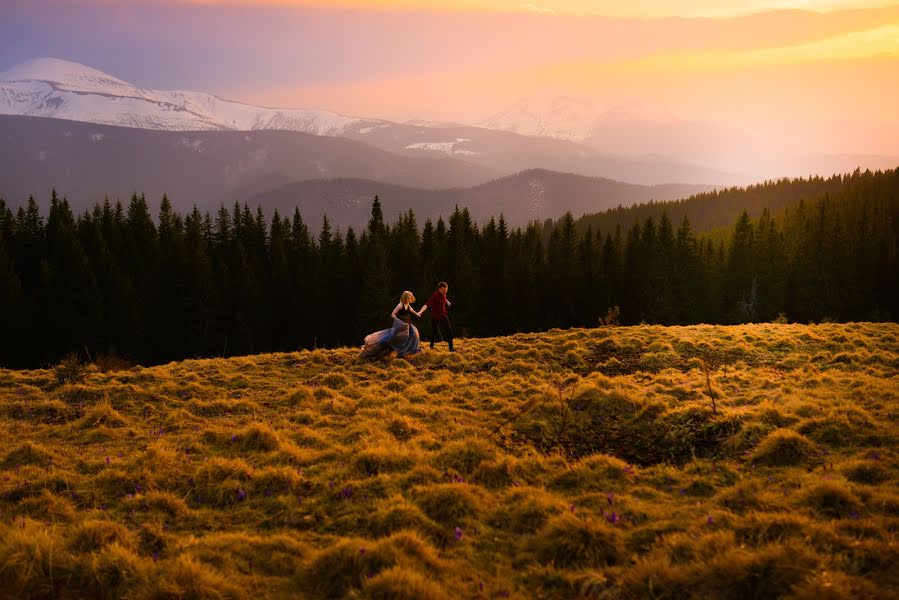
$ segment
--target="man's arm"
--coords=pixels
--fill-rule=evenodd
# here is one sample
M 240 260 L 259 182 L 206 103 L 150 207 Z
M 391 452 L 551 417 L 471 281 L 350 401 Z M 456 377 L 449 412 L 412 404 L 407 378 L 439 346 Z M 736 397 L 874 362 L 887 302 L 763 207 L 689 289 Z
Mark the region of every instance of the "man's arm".
M 445 301 L 447 306 L 449 307 L 451 306 L 451 302 L 447 299 Z
M 419 317 L 427 310 L 429 305 L 427 303 L 423 305 L 423 306 L 419 312 L 418 315 Z

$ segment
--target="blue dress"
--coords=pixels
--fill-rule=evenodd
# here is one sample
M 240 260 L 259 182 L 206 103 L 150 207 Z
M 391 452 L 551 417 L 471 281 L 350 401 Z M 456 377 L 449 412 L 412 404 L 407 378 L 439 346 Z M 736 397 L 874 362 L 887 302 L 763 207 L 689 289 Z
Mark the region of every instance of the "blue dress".
M 393 324 L 391 328 L 372 333 L 365 337 L 364 344 L 360 357 L 366 359 L 376 359 L 387 355 L 390 351 L 395 351 L 398 357 L 410 356 L 421 351 L 419 331 L 411 322 L 411 312 L 409 308 L 403 307 L 394 318 Z

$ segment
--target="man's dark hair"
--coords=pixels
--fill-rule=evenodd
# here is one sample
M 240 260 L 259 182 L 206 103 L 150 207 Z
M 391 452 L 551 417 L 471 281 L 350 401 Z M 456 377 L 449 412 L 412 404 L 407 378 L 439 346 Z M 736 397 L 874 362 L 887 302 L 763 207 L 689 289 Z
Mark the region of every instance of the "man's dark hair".
M 444 281 L 438 282 L 437 289 L 445 288 L 448 288 L 448 284 Z

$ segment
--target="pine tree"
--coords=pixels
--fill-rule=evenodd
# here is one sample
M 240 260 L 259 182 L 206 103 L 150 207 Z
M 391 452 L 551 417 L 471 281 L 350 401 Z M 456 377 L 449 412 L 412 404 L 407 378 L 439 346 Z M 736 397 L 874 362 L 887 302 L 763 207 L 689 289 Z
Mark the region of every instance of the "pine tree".
M 725 300 L 730 322 L 740 322 L 755 321 L 758 316 L 757 281 L 754 264 L 753 250 L 754 240 L 754 228 L 748 213 L 744 211 L 737 222 L 729 248 L 725 278 Z
M 85 253 L 78 238 L 74 216 L 66 199 L 59 200 L 54 189 L 52 196 L 46 230 L 46 254 L 41 266 L 41 290 L 38 306 L 44 317 L 42 323 L 43 355 L 41 360 L 52 361 L 54 357 L 73 352 L 83 353 L 85 346 L 96 346 L 101 304 L 99 289 Z
M 387 323 L 386 315 L 388 315 L 400 292 L 391 292 L 390 287 L 390 273 L 387 262 L 387 230 L 384 224 L 379 197 L 375 196 L 372 204 L 371 217 L 361 243 L 362 281 L 359 320 L 359 329 L 368 331 L 383 328 Z
M 28 338 L 28 325 L 31 320 L 23 289 L 15 268 L 6 250 L 6 244 L 0 244 L 0 330 L 4 331 L 0 338 L 0 366 L 5 367 L 19 368 L 31 366 L 33 347 L 21 347 Z

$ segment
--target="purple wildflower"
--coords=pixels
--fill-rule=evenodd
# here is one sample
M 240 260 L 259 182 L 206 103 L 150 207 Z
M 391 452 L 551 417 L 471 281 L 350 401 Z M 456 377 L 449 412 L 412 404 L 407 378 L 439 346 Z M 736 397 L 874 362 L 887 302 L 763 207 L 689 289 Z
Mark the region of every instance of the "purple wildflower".
M 110 460 L 109 456 L 106 456 L 105 461 L 108 466 L 110 464 Z
M 854 511 L 851 511 L 849 515 L 850 519 L 851 519 L 855 520 L 859 518 L 859 516 L 858 512 L 853 510 Z
M 236 435 L 232 435 L 231 438 L 231 444 L 236 443 L 237 439 L 237 437 Z
M 359 553 L 360 555 L 364 555 L 366 551 L 367 550 L 363 547 L 359 549 Z
M 569 507 L 570 512 L 574 513 L 576 510 L 576 508 L 574 504 L 571 504 Z
M 238 502 L 239 501 L 243 501 L 247 498 L 247 493 L 240 487 L 238 487 L 236 493 Z
M 614 494 L 613 492 L 609 492 L 606 497 L 607 498 L 607 502 L 610 506 L 613 502 Z
M 459 527 L 458 526 L 454 528 L 454 538 L 457 542 L 461 540 L 463 536 L 463 530 Z
M 612 513 L 605 515 L 606 520 L 611 524 L 615 524 L 619 523 L 620 519 L 620 518 L 617 512 L 612 512 Z
M 712 515 L 708 515 L 706 521 L 708 525 L 710 525 L 714 524 L 714 518 Z
M 623 472 L 628 475 L 632 475 L 636 472 L 635 471 L 633 467 L 629 465 L 628 465 L 623 468 Z
M 157 562 L 159 557 L 159 553 L 158 551 L 153 553 L 153 561 L 156 562 Z

